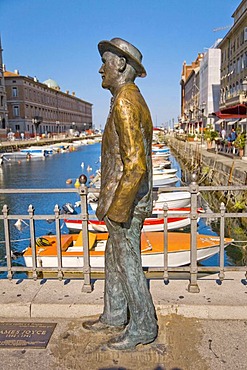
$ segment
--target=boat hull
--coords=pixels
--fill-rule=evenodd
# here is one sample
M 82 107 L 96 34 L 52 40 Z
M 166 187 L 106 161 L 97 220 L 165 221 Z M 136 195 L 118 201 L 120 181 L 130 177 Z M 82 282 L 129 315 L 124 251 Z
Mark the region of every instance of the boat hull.
M 164 265 L 164 233 L 142 233 L 141 250 L 142 266 L 148 268 L 162 268 Z M 176 267 L 186 265 L 190 263 L 190 233 L 184 233 L 168 232 L 168 267 Z M 78 235 L 63 235 L 61 240 L 62 248 L 62 263 L 63 267 L 83 267 L 83 258 L 82 233 Z M 216 236 L 202 235 L 197 234 L 197 261 L 201 261 L 219 252 L 220 237 Z M 43 247 L 37 247 L 37 265 L 48 268 L 53 268 L 58 266 L 57 249 L 55 236 L 44 236 L 48 240 L 52 241 L 51 246 Z M 104 268 L 104 252 L 108 233 L 94 235 L 93 247 L 90 250 L 90 264 L 93 269 L 100 269 Z M 25 263 L 27 267 L 32 267 L 32 251 L 29 247 L 23 254 Z M 226 238 L 223 244 L 226 246 L 232 242 L 232 239 Z M 74 244 L 71 243 L 74 239 Z
M 164 218 L 148 218 L 144 220 L 143 231 L 145 232 L 164 231 Z M 179 218 L 173 217 L 175 218 L 168 218 L 167 226 L 169 230 L 173 230 L 186 227 L 190 224 L 190 217 L 183 218 Z M 107 227 L 103 221 L 93 220 L 88 220 L 88 230 L 92 232 L 107 232 Z M 82 220 L 73 220 L 65 219 L 66 226 L 70 232 L 80 232 L 82 229 Z
M 172 186 L 176 184 L 179 180 L 180 179 L 176 176 L 173 176 L 169 178 L 158 175 L 153 177 L 153 188 L 164 187 Z
M 191 202 L 191 196 L 189 192 L 168 192 L 164 193 L 159 193 L 158 198 L 155 202 L 155 207 L 158 208 L 163 208 L 165 202 L 169 209 L 172 208 L 176 208 L 189 207 Z

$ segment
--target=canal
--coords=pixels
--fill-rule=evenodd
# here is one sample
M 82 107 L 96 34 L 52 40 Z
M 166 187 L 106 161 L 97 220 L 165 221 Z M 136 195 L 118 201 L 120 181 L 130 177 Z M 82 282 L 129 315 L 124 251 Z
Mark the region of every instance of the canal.
M 73 188 L 77 178 L 83 173 L 90 179 L 100 167 L 100 155 L 101 143 L 96 143 L 91 145 L 81 145 L 70 151 L 56 154 L 43 158 L 14 160 L 6 161 L 0 167 L 0 188 L 5 189 L 17 189 L 17 194 L 0 194 L 0 203 L 1 211 L 5 204 L 7 204 L 11 214 L 28 214 L 28 208 L 31 203 L 37 214 L 50 214 L 54 213 L 54 208 L 57 203 L 61 208 L 67 202 L 74 204 L 79 200 L 79 195 L 75 193 L 47 194 L 42 193 L 32 194 L 18 194 L 18 189 L 27 188 L 35 188 L 39 189 L 50 188 Z M 23 220 L 16 220 L 10 221 L 10 238 L 12 242 L 13 249 L 17 251 L 21 251 L 29 245 L 30 238 L 29 227 L 28 223 Z M 198 232 L 202 234 L 217 234 L 219 225 L 215 220 L 207 221 L 200 219 L 198 226 Z M 36 236 L 45 235 L 51 233 L 55 233 L 55 223 L 48 220 L 36 221 Z M 178 177 L 182 179 L 182 183 L 178 181 L 177 186 L 183 185 L 186 178 L 185 173 L 186 170 L 181 168 L 175 157 L 172 154 L 170 158 L 172 168 L 176 168 Z M 4 239 L 3 220 L 1 220 L 0 227 L 0 264 L 5 266 L 5 250 Z M 215 256 L 203 262 L 204 265 L 211 266 L 218 264 L 218 256 Z M 226 251 L 226 264 L 230 264 L 235 263 Z M 65 224 L 61 224 L 61 233 L 67 233 L 68 231 Z M 15 264 L 23 264 L 21 256 L 15 260 Z M 72 184 L 67 184 L 68 179 L 72 180 Z M 209 206 L 202 200 L 204 207 Z

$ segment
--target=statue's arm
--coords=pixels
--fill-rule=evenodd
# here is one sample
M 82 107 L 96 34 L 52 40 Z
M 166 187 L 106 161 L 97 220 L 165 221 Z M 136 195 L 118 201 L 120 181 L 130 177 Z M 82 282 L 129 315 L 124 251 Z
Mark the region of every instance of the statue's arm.
M 123 166 L 123 172 L 110 207 L 106 215 L 111 219 L 117 222 L 125 222 L 129 219 L 134 200 L 139 189 L 140 184 L 146 171 L 146 162 L 144 142 L 141 127 L 140 111 L 139 111 L 138 106 L 126 99 L 120 99 L 115 106 L 114 121 L 119 139 L 119 148 Z

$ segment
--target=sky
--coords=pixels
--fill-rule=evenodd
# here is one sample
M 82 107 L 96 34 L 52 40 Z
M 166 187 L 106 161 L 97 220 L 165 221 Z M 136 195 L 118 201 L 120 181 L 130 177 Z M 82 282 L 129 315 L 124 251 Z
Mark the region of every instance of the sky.
M 154 126 L 168 126 L 177 121 L 180 114 L 180 81 L 183 62 L 190 64 L 195 60 L 198 54 L 204 52 L 214 44 L 216 40 L 225 36 L 229 29 L 214 30 L 234 25 L 232 15 L 242 0 L 52 0 L 0 0 L 0 30 L 3 52 L 3 60 L 7 70 L 12 71 L 18 69 L 21 75 L 36 76 L 41 83 L 51 77 L 58 83 L 62 91 L 75 91 L 76 96 L 93 104 L 93 123 L 96 128 L 104 127 L 109 108 L 110 92 L 102 89 L 99 71 L 101 60 L 97 46 L 100 41 L 120 37 L 130 42 L 140 50 L 143 56 L 143 64 L 147 72 L 147 78 L 137 78 L 136 83 L 139 87 L 150 109 Z

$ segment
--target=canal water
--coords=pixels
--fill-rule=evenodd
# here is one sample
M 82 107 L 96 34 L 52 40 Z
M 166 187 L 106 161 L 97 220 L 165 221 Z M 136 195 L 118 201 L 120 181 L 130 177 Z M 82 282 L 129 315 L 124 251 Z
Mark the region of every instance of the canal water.
M 5 189 L 17 189 L 17 194 L 0 194 L 0 205 L 1 211 L 5 203 L 8 207 L 11 215 L 15 214 L 28 215 L 28 208 L 31 203 L 35 210 L 36 214 L 42 214 L 46 215 L 53 214 L 56 203 L 61 207 L 68 202 L 74 204 L 79 200 L 79 195 L 75 193 L 47 194 L 42 193 L 34 194 L 18 194 L 18 189 L 27 188 L 43 189 L 46 188 L 69 188 L 73 187 L 77 178 L 83 173 L 90 179 L 100 167 L 100 157 L 101 143 L 96 143 L 91 145 L 84 145 L 77 147 L 74 151 L 55 154 L 47 157 L 28 160 L 27 159 L 6 161 L 0 167 L 0 188 Z M 19 221 L 19 225 L 15 225 L 18 218 L 10 221 L 10 238 L 12 242 L 13 249 L 17 251 L 21 251 L 30 244 L 30 237 L 28 224 L 25 220 Z M 48 219 L 35 222 L 36 236 L 45 235 L 51 233 L 55 233 L 55 223 Z M 3 221 L 1 219 L 0 226 L 0 265 L 5 265 L 5 254 Z M 213 230 L 210 225 L 206 225 L 205 219 L 201 219 L 198 226 L 198 232 L 202 234 L 216 234 L 217 230 Z M 182 177 L 181 168 L 175 158 L 171 155 L 172 168 L 176 168 L 178 177 Z M 218 264 L 218 255 L 204 261 L 203 264 L 209 266 L 214 266 Z M 62 223 L 61 228 L 62 233 L 68 233 L 66 226 Z M 22 258 L 18 258 L 15 262 L 17 264 L 23 264 Z M 72 179 L 72 184 L 68 185 L 65 183 L 67 179 Z M 230 264 L 226 254 L 226 264 Z M 179 181 L 176 186 L 181 186 Z

